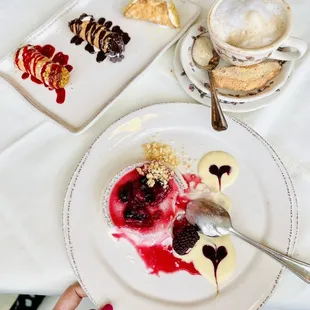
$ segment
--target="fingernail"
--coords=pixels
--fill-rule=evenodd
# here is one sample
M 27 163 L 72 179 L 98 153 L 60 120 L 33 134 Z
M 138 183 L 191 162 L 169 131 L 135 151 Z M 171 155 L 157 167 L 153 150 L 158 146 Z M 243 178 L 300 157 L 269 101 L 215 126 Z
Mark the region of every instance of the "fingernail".
M 102 310 L 113 310 L 113 306 L 110 304 L 108 304 L 106 305 L 99 309 Z

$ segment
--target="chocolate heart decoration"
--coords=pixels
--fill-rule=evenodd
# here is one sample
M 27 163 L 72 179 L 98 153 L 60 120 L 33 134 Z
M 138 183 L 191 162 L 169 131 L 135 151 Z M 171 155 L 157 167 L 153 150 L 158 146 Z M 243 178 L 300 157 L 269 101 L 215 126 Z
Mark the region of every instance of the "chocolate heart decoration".
M 227 255 L 227 249 L 223 246 L 218 247 L 220 248 L 209 246 L 210 245 L 205 245 L 202 250 L 205 257 L 209 259 L 213 263 L 215 271 L 215 273 L 220 263 Z
M 211 261 L 214 267 L 214 274 L 216 282 L 217 289 L 217 293 L 218 293 L 218 289 L 217 272 L 218 267 L 221 261 L 226 257 L 228 253 L 226 248 L 224 246 L 220 246 L 219 248 L 208 245 L 204 245 L 202 251 L 204 256 Z
M 225 165 L 224 165 L 219 168 L 218 167 L 217 165 L 211 165 L 209 168 L 209 172 L 214 175 L 217 176 L 219 183 L 219 187 L 221 190 L 221 179 L 223 175 L 223 174 L 227 173 L 228 176 L 231 172 L 231 166 Z

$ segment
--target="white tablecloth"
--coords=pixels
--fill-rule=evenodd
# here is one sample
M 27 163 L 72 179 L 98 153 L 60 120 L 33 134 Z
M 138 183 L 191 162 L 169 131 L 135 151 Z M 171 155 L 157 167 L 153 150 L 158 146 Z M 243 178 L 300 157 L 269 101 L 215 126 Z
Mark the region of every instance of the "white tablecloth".
M 99 134 L 120 117 L 141 107 L 160 102 L 193 102 L 179 86 L 172 72 L 173 47 L 154 64 L 141 79 L 124 92 L 123 96 L 100 118 L 94 126 L 81 135 L 72 135 L 47 119 L 34 109 L 5 83 L 0 82 L 0 247 L 0 293 L 17 293 L 59 294 L 70 284 L 75 281 L 75 277 L 69 265 L 64 248 L 61 225 L 61 215 L 63 198 L 70 178 L 79 160 L 88 146 Z M 300 205 L 300 234 L 295 257 L 310 261 L 310 205 L 308 197 L 310 186 L 310 106 L 309 102 L 310 68 L 309 52 L 303 59 L 297 63 L 294 75 L 288 87 L 283 89 L 274 104 L 260 111 L 236 116 L 250 125 L 270 142 L 285 162 L 295 185 Z M 44 1 L 38 0 L 0 0 L 1 39 L 0 58 L 17 46 L 23 38 L 42 23 L 65 3 L 65 0 Z M 310 310 L 310 287 L 287 272 L 265 309 L 279 309 Z M 310 44 L 310 0 L 290 0 L 295 17 L 293 34 L 304 39 Z M 204 17 L 211 0 L 196 0 L 204 5 Z

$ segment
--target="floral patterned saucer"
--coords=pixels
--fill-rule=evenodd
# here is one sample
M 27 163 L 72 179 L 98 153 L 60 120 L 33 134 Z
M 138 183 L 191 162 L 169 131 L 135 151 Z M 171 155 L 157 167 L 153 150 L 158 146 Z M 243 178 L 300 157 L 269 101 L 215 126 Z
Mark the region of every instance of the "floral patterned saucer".
M 191 82 L 188 88 L 193 91 L 196 89 L 202 97 L 210 96 L 208 74 L 203 70 L 196 67 L 192 60 L 191 51 L 195 39 L 200 36 L 209 36 L 206 25 L 207 25 L 207 20 L 203 20 L 193 26 L 192 26 L 182 40 L 178 45 L 178 51 L 175 58 L 175 62 L 179 62 L 176 60 L 180 58 L 180 64 L 184 73 Z M 234 91 L 226 89 L 218 89 L 218 96 L 222 103 L 240 104 L 254 101 L 265 98 L 264 100 L 265 104 L 256 105 L 256 107 L 249 107 L 248 111 L 255 110 L 265 105 L 266 105 L 266 97 L 273 95 L 286 83 L 293 70 L 294 62 L 281 62 L 282 69 L 280 73 L 263 87 L 249 92 L 239 91 Z M 222 59 L 221 59 L 219 67 L 232 66 Z

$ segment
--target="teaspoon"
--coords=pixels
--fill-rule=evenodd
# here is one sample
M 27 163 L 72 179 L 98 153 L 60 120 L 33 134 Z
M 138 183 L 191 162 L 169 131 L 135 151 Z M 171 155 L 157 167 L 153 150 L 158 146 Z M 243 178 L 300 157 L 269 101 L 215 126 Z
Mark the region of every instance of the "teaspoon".
M 219 55 L 217 53 L 214 49 L 212 50 L 213 54 L 213 56 L 209 62 L 210 63 L 206 66 L 202 66 L 197 63 L 196 62 L 193 56 L 193 48 L 192 49 L 192 58 L 196 66 L 201 69 L 206 70 L 208 73 L 210 83 L 211 103 L 211 120 L 213 129 L 217 131 L 223 131 L 227 129 L 228 125 L 220 105 L 215 86 L 214 78 L 212 72 L 212 70 L 216 68 L 218 66 L 220 59 Z M 194 47 L 195 42 L 194 41 L 193 47 Z
M 229 213 L 221 206 L 213 202 L 206 199 L 198 199 L 192 201 L 187 205 L 186 216 L 187 220 L 193 225 L 197 225 L 200 231 L 207 236 L 212 237 L 219 237 L 230 233 L 269 255 L 291 271 L 308 284 L 310 284 L 310 264 L 294 259 L 261 244 L 251 239 L 237 231 L 233 228 Z

